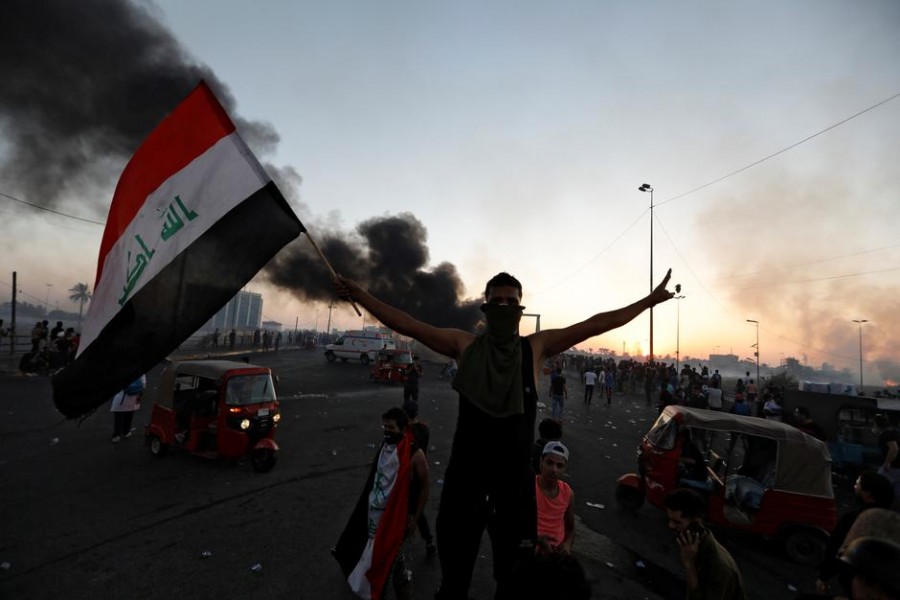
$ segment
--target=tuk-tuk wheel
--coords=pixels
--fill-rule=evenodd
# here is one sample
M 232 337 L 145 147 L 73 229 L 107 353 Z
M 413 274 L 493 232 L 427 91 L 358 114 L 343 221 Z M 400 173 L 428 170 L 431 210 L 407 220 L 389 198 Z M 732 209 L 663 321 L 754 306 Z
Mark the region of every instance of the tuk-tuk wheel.
M 168 450 L 168 444 L 163 443 L 161 439 L 156 435 L 151 435 L 149 438 L 149 446 L 151 454 L 157 457 L 164 457 Z
M 626 485 L 618 485 L 616 490 L 615 497 L 617 502 L 620 507 L 630 511 L 636 511 L 641 508 L 644 502 L 644 494 L 642 491 Z
M 797 563 L 807 565 L 816 565 L 821 563 L 824 558 L 827 547 L 827 538 L 820 532 L 814 529 L 800 528 L 790 530 L 785 540 L 785 549 L 788 556 L 791 560 Z
M 268 472 L 276 465 L 276 453 L 272 449 L 266 448 L 257 448 L 252 452 L 251 459 L 251 463 L 255 471 L 260 472 Z

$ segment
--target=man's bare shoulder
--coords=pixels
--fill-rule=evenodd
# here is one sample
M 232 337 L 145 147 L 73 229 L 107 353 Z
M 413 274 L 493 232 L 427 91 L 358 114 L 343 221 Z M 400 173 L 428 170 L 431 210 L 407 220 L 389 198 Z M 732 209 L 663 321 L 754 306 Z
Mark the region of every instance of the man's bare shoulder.
M 537 360 L 549 358 L 550 354 L 547 349 L 549 344 L 553 338 L 553 332 L 559 330 L 552 330 L 548 329 L 533 333 L 526 336 L 530 343 L 533 354 Z

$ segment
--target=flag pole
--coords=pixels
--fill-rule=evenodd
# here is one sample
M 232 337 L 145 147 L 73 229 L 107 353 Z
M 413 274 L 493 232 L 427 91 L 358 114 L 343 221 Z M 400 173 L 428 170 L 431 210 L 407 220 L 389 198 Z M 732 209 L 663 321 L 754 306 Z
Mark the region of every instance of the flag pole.
M 304 231 L 307 238 L 319 256 L 331 273 L 334 279 L 338 279 L 337 273 L 335 271 L 308 231 Z M 356 312 L 359 317 L 363 315 L 351 297 L 348 300 Z

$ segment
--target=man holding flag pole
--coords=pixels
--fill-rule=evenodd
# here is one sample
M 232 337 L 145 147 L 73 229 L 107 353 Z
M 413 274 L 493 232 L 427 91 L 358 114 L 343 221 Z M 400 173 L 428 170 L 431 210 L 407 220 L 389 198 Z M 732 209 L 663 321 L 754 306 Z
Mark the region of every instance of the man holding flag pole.
M 516 564 L 533 552 L 537 529 L 534 478 L 531 462 L 537 395 L 535 383 L 538 372 L 546 360 L 589 338 L 629 323 L 647 309 L 675 296 L 666 289 L 672 270 L 650 294 L 627 307 L 600 313 L 562 329 L 545 329 L 527 336 L 519 336 L 519 322 L 523 313 L 521 282 L 506 272 L 489 279 L 484 292 L 485 333 L 477 336 L 464 330 L 432 326 L 376 298 L 353 281 L 337 275 L 334 288 L 339 298 L 358 302 L 385 326 L 400 334 L 412 338 L 460 364 L 452 385 L 459 394 L 459 412 L 450 459 L 446 470 L 436 525 L 438 553 L 442 571 L 441 587 L 435 597 L 439 600 L 466 600 L 483 533 L 486 528 L 491 538 L 497 600 L 514 599 L 513 575 Z

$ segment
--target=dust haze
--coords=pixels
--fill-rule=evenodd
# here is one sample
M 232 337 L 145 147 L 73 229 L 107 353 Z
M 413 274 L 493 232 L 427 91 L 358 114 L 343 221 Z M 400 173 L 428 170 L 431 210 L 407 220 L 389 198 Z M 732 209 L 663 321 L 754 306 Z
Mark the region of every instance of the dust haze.
M 793 357 L 801 360 L 804 353 L 816 357 L 809 366 L 820 368 L 823 361 L 839 368 L 857 363 L 859 355 L 859 328 L 851 319 L 868 319 L 862 327 L 866 385 L 880 385 L 883 381 L 900 382 L 900 330 L 894 318 L 900 308 L 900 285 L 896 268 L 900 262 L 895 238 L 878 236 L 863 224 L 871 221 L 839 181 L 809 181 L 802 183 L 787 176 L 758 179 L 738 196 L 725 193 L 699 219 L 707 256 L 713 257 L 714 280 L 710 281 L 711 292 L 729 300 L 737 313 L 760 321 L 761 344 L 764 336 L 793 344 Z M 889 224 L 900 222 L 900 205 L 894 204 L 891 215 L 883 215 Z

